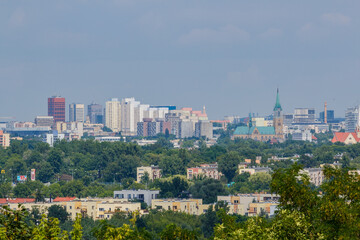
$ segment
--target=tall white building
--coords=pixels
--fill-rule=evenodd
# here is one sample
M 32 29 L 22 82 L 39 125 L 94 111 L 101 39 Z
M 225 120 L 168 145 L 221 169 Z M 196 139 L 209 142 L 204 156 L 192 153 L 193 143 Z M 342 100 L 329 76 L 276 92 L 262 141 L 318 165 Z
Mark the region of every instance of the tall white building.
M 135 101 L 135 98 L 126 98 L 122 100 L 121 105 L 121 130 L 123 135 L 136 135 L 137 126 L 137 122 L 136 122 L 139 118 L 139 114 L 136 114 L 136 108 L 140 105 L 140 101 Z
M 116 98 L 112 98 L 111 100 L 106 102 L 105 111 L 105 126 L 109 128 L 114 132 L 118 132 L 121 131 L 121 120 L 122 122 L 121 115 L 121 105 L 118 99 Z
M 72 122 L 84 122 L 85 120 L 85 118 L 84 104 L 76 104 L 74 103 L 69 105 L 69 121 Z
M 353 107 L 351 107 L 346 110 L 345 119 L 345 131 L 348 132 L 355 132 L 355 131 L 360 125 L 360 104 L 359 106 Z

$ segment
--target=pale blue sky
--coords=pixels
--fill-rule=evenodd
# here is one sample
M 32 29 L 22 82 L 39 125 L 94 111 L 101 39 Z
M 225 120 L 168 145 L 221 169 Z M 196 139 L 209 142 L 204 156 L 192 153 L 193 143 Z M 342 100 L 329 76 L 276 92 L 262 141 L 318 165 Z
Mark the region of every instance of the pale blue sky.
M 167 105 L 187 106 L 201 109 L 204 104 L 211 119 L 220 119 L 225 115 L 247 115 L 250 110 L 261 115 L 270 114 L 275 101 L 276 88 L 280 87 L 280 99 L 285 112 L 292 112 L 294 107 L 315 107 L 318 114 L 326 100 L 330 109 L 335 109 L 337 116 L 343 116 L 346 107 L 360 103 L 360 18 L 359 14 L 360 4 L 359 0 L 277 1 L 221 1 L 205 0 L 201 1 L 141 0 L 113 0 L 25 1 L 1 0 L 0 5 L 0 116 L 14 116 L 19 120 L 33 120 L 35 115 L 47 115 L 47 97 L 56 94 L 64 96 L 68 104 L 74 102 L 90 104 L 93 100 L 102 104 L 110 97 L 134 97 L 144 103 L 155 105 Z

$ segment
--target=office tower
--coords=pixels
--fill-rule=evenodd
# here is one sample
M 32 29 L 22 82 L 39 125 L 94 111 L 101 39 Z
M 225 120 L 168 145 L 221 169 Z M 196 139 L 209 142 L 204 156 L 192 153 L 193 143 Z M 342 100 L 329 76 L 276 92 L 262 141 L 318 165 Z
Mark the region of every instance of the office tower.
M 102 105 L 94 103 L 93 103 L 89 105 L 88 106 L 88 114 L 90 122 L 90 123 L 95 124 L 99 124 L 103 123 L 103 110 Z
M 313 108 L 296 108 L 294 114 L 294 123 L 297 124 L 310 124 L 315 122 L 315 109 Z
M 327 123 L 333 123 L 335 121 L 334 110 L 329 110 L 325 111 L 327 112 Z M 325 112 L 323 111 L 319 113 L 319 117 L 321 121 L 325 123 Z
M 106 102 L 105 111 L 105 126 L 111 129 L 113 132 L 117 132 L 121 131 L 121 107 L 120 103 L 117 98 L 112 98 L 111 100 Z
M 72 122 L 84 122 L 85 118 L 84 117 L 84 104 L 76 104 L 74 103 L 69 105 L 69 121 Z
M 348 108 L 345 114 L 345 131 L 348 132 L 355 132 L 356 130 L 360 125 L 360 104 L 359 106 L 353 107 Z
M 137 122 L 140 122 L 139 118 L 140 114 L 136 115 L 136 110 L 135 110 L 140 104 L 141 103 L 137 101 L 136 102 L 134 98 L 126 98 L 122 100 L 121 105 L 121 130 L 123 135 L 135 135 L 137 131 Z
M 54 122 L 56 122 L 60 121 L 65 122 L 65 98 L 57 96 L 53 96 L 53 97 L 48 98 L 48 116 L 53 116 L 54 118 Z
M 52 127 L 54 124 L 54 117 L 52 116 L 38 116 L 35 118 L 35 122 L 36 126 L 47 127 Z

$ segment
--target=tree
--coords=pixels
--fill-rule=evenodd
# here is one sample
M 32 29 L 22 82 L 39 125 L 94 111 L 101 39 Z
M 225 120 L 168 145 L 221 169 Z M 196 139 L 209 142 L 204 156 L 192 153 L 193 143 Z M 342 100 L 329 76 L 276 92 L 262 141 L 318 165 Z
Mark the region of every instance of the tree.
M 63 163 L 63 154 L 61 150 L 57 148 L 53 148 L 50 152 L 49 154 L 48 161 L 51 165 L 53 168 L 55 173 L 59 173 Z
M 267 173 L 263 172 L 253 173 L 249 178 L 249 187 L 255 191 L 258 191 L 269 190 L 269 186 L 271 181 L 271 175 Z
M 64 207 L 59 205 L 53 205 L 48 208 L 48 217 L 51 218 L 55 218 L 59 219 L 60 223 L 64 223 L 65 221 L 69 219 L 69 215 Z
M 32 195 L 30 194 L 32 193 L 30 188 L 24 183 L 19 183 L 14 187 L 13 192 L 16 198 L 17 197 L 22 198 L 26 198 Z
M 224 174 L 228 181 L 229 182 L 231 182 L 235 175 L 238 167 L 239 162 L 240 164 L 241 159 L 240 155 L 236 152 L 232 151 L 232 152 L 227 153 L 219 157 L 218 161 L 219 171 Z
M 221 182 L 217 180 L 210 178 L 208 178 L 201 181 L 196 181 L 194 185 L 190 187 L 189 191 L 194 198 L 201 198 L 205 204 L 211 203 L 215 203 L 217 200 L 217 196 L 222 195 L 227 195 L 228 193 Z

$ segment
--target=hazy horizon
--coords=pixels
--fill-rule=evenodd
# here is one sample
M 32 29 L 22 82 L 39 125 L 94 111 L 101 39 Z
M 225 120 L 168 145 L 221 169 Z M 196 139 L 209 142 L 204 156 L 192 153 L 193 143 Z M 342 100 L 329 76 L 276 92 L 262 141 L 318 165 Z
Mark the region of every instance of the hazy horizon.
M 291 113 L 297 107 L 316 108 L 316 118 L 327 100 L 328 108 L 335 110 L 335 117 L 344 117 L 346 108 L 359 104 L 360 50 L 358 42 L 360 35 L 359 1 L 352 0 L 338 1 L 311 1 L 291 2 L 283 0 L 272 2 L 264 1 L 249 2 L 229 1 L 223 2 L 208 0 L 194 1 L 136 0 L 113 0 L 104 2 L 95 0 L 51 1 L 8 1 L 0 1 L 0 117 L 13 116 L 20 121 L 33 121 L 37 115 L 47 115 L 47 98 L 53 95 L 60 95 L 66 98 L 67 116 L 69 104 L 75 102 L 87 105 L 94 101 L 104 106 L 105 101 L 113 97 L 119 98 L 132 97 L 144 104 L 157 105 L 174 105 L 178 107 L 191 107 L 200 111 L 205 104 L 209 119 L 221 119 L 227 115 L 247 116 L 249 112 L 265 115 L 271 114 L 275 103 L 276 87 L 280 88 L 280 100 L 285 113 Z

